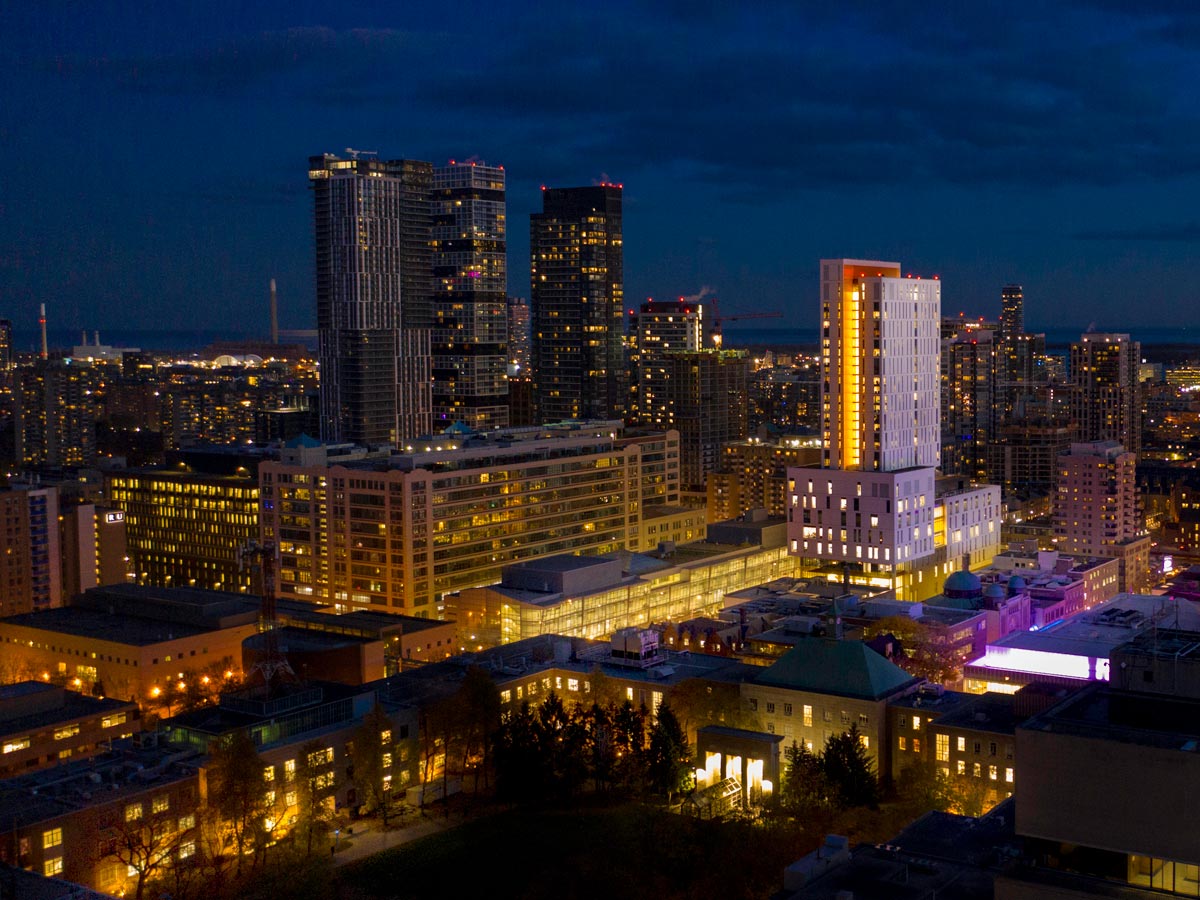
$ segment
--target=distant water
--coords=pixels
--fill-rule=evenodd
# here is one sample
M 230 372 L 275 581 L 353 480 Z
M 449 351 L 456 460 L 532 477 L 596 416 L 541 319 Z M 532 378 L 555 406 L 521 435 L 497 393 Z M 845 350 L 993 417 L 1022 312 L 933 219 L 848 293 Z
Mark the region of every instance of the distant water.
M 790 328 L 786 327 L 770 328 L 742 328 L 726 327 L 724 331 L 724 345 L 732 348 L 740 345 L 757 346 L 816 346 L 819 342 L 818 328 Z M 1126 333 L 1144 345 L 1163 344 L 1200 344 L 1200 327 L 1161 327 L 1113 326 L 1106 328 L 1094 328 L 1096 332 Z M 1030 328 L 1036 333 L 1046 333 L 1047 345 L 1064 345 L 1079 340 L 1084 328 L 1059 328 L 1047 329 Z
M 107 329 L 101 328 L 99 337 L 103 345 L 161 351 L 198 351 L 219 340 L 269 340 L 269 335 L 259 330 L 221 329 L 171 330 Z M 80 331 L 60 329 L 49 329 L 47 338 L 50 349 L 68 349 L 79 345 L 82 336 Z M 40 348 L 40 335 L 36 329 L 14 327 L 14 346 L 19 351 L 34 351 Z M 301 340 L 294 340 L 281 334 L 281 341 L 285 343 L 307 343 Z M 86 337 L 89 344 L 94 343 L 94 332 L 89 330 Z
M 145 350 L 198 351 L 219 340 L 267 340 L 269 336 L 258 330 L 226 329 L 163 330 L 101 328 L 100 341 L 107 346 L 134 347 Z M 819 343 L 818 328 L 773 327 L 738 328 L 730 326 L 724 329 L 724 344 L 728 347 L 748 346 L 785 347 L 815 346 Z M 1114 326 L 1094 329 L 1099 332 L 1128 333 L 1144 345 L 1165 344 L 1200 344 L 1200 327 L 1159 327 Z M 14 345 L 18 351 L 35 351 L 40 343 L 40 336 L 35 328 L 14 327 Z M 62 329 L 50 329 L 47 340 L 51 348 L 70 348 L 80 344 L 81 332 Z M 1080 338 L 1083 328 L 1031 329 L 1046 333 L 1048 345 L 1065 345 Z M 285 342 L 313 343 L 295 340 L 285 335 L 280 338 Z M 90 344 L 95 338 L 90 330 L 86 338 Z

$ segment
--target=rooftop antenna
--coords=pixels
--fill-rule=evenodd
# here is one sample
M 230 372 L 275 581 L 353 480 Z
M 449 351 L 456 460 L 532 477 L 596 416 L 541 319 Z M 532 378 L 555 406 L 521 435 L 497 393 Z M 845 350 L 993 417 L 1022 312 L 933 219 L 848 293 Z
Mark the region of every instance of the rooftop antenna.
M 365 156 L 378 156 L 378 151 L 362 150 L 347 147 L 343 150 L 352 157 L 352 159 L 357 160 L 360 155 Z
M 263 647 L 261 659 L 252 667 L 251 674 L 259 674 L 262 678 L 265 690 L 269 693 L 273 683 L 282 675 L 295 679 L 295 674 L 279 646 L 277 628 L 275 584 L 276 548 L 274 543 L 269 541 L 260 544 L 252 539 L 237 549 L 239 570 L 259 573 L 261 582 L 261 603 L 258 626 L 260 632 L 263 636 Z
M 48 358 L 47 324 L 46 319 L 46 304 L 41 302 L 40 307 L 39 321 L 41 341 L 41 347 L 40 358 L 44 360 Z

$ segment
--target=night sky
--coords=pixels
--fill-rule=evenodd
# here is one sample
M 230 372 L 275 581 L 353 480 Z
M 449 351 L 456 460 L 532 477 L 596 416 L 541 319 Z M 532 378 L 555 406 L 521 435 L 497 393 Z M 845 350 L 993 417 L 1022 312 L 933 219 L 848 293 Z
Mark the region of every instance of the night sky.
M 283 327 L 313 328 L 311 203 L 305 174 L 308 155 L 352 147 L 436 162 L 474 157 L 507 167 L 510 291 L 528 296 L 528 214 L 540 205 L 539 185 L 570 186 L 611 179 L 625 184 L 626 293 L 630 301 L 716 290 L 724 313 L 784 309 L 788 326 L 816 327 L 817 259 L 839 255 L 900 259 L 907 271 L 942 277 L 944 311 L 995 315 L 1003 282 L 1024 282 L 1029 324 L 1042 328 L 1200 326 L 1196 267 L 1200 236 L 1200 4 L 1189 2 L 905 2 L 781 4 L 680 2 L 659 4 L 241 3 L 38 3 L 0 4 L 0 314 L 31 330 L 37 302 L 48 302 L 53 323 L 64 328 L 221 328 L 265 331 L 267 279 L 278 278 Z

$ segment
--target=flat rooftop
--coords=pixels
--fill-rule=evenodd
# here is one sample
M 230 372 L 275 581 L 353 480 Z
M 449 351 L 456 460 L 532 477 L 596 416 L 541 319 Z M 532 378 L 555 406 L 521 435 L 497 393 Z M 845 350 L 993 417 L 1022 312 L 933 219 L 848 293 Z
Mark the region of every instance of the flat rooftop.
M 13 616 L 0 620 L 0 624 L 25 627 L 64 634 L 90 638 L 131 646 L 147 646 L 220 630 L 216 625 L 205 627 L 161 620 L 114 614 L 78 607 L 63 607 Z
M 71 691 L 64 691 L 65 696 L 62 705 L 35 711 L 23 715 L 8 717 L 0 717 L 0 734 L 9 735 L 32 731 L 53 725 L 121 709 L 136 710 L 136 704 L 111 698 L 98 698 L 85 696 Z
M 1024 729 L 1123 742 L 1163 749 L 1174 749 L 1193 754 L 1200 751 L 1200 701 L 1190 699 L 1118 691 L 1103 682 L 1095 682 L 1073 693 L 1060 703 L 1032 717 L 1020 726 Z

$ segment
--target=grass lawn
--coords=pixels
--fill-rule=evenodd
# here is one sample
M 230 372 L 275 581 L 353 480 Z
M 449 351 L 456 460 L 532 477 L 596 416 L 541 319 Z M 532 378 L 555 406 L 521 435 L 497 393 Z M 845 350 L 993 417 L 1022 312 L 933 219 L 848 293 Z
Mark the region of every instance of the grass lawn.
M 619 898 L 623 900 L 672 900 L 703 896 L 735 899 L 766 898 L 782 887 L 782 868 L 804 853 L 795 835 L 742 823 L 702 822 L 636 804 L 556 810 L 504 812 L 421 840 L 338 869 L 334 894 L 340 900 L 382 900 L 386 898 L 425 898 L 439 896 L 571 900 L 575 898 Z

